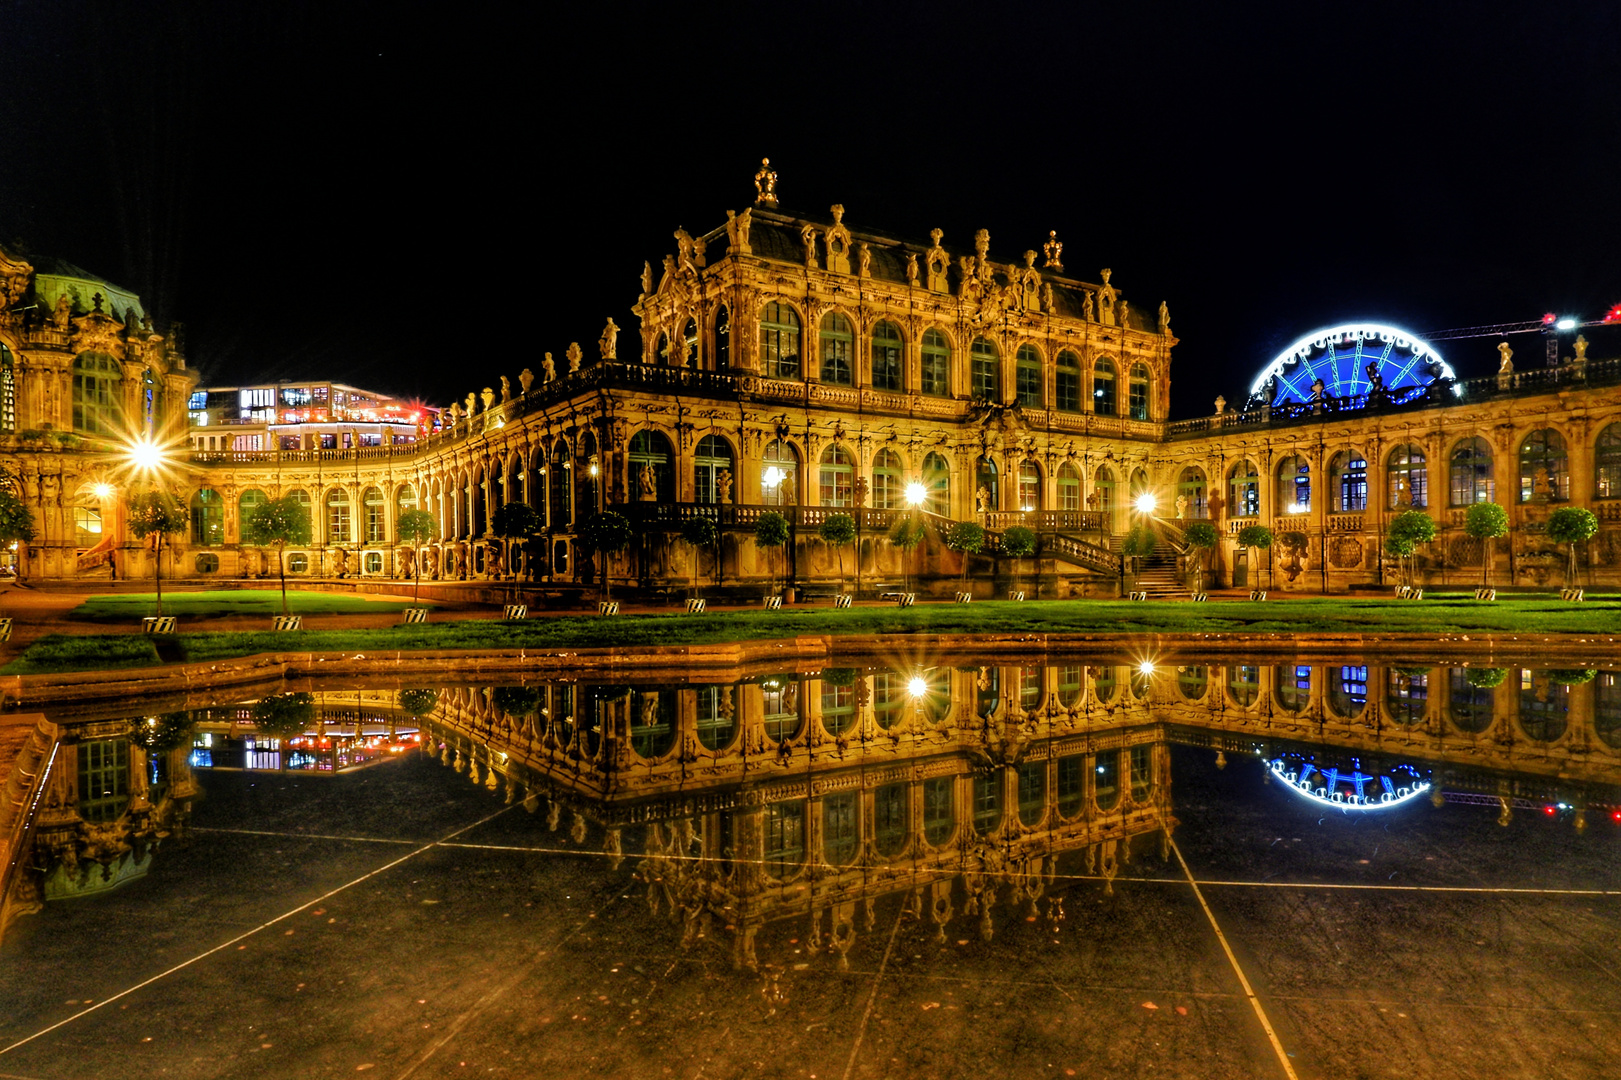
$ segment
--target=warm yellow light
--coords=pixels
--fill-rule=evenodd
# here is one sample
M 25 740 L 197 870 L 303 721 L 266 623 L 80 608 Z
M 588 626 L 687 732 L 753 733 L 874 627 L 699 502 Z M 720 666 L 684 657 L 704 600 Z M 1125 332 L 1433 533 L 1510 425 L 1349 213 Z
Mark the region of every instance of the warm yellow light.
M 920 676 L 914 676 L 909 681 L 907 686 L 908 692 L 912 697 L 916 698 L 925 696 L 928 691 L 928 685 L 925 679 Z
M 774 488 L 782 482 L 786 477 L 786 473 L 776 466 L 771 466 L 765 469 L 762 477 L 764 485 L 768 488 Z
M 106 500 L 112 497 L 114 493 L 113 486 L 104 482 L 94 484 L 92 491 L 95 497 L 99 500 Z
M 140 469 L 147 470 L 158 468 L 164 461 L 163 450 L 144 436 L 133 441 L 128 448 L 128 457 L 132 465 Z
M 921 505 L 927 499 L 927 489 L 921 482 L 912 482 L 905 488 L 905 497 L 908 504 L 914 507 Z
M 1144 493 L 1138 497 L 1135 503 L 1135 507 L 1138 512 L 1145 514 L 1152 514 L 1157 507 L 1157 498 L 1151 493 Z
M 1144 676 L 1152 676 L 1155 672 L 1156 668 L 1153 661 L 1144 659 L 1139 665 L 1138 668 L 1139 673 Z

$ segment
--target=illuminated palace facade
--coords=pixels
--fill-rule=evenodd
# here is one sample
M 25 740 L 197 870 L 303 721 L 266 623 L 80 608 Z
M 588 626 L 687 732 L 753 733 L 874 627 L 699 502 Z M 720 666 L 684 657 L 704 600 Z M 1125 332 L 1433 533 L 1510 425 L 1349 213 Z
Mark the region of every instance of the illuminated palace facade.
M 164 572 L 198 580 L 265 575 L 274 559 L 239 542 L 241 515 L 260 500 L 290 492 L 311 507 L 314 543 L 288 554 L 293 575 L 385 579 L 413 573 L 411 553 L 396 544 L 395 521 L 403 509 L 425 508 L 439 520 L 439 537 L 414 554 L 424 581 L 479 583 L 522 573 L 542 588 L 579 588 L 598 571 L 577 547 L 577 527 L 597 509 L 619 509 L 636 524 L 636 542 L 607 566 L 612 581 L 657 593 L 690 583 L 744 597 L 783 586 L 891 588 L 908 575 L 925 591 L 954 591 L 963 563 L 942 541 L 951 520 L 985 525 L 988 544 L 966 569 L 980 596 L 1003 590 L 1016 572 L 1046 596 L 1117 595 L 1124 580 L 1119 537 L 1146 515 L 1174 553 L 1189 522 L 1207 518 L 1225 540 L 1210 559 L 1217 583 L 1329 592 L 1387 582 L 1381 539 L 1392 515 L 1416 507 L 1435 517 L 1441 536 L 1418 559 L 1425 580 L 1470 583 L 1481 575 L 1482 546 L 1461 532 L 1467 506 L 1492 500 L 1508 507 L 1514 532 L 1495 546 L 1494 583 L 1543 584 L 1557 577 L 1561 558 L 1540 530 L 1554 506 L 1591 506 L 1603 528 L 1580 552 L 1585 584 L 1621 583 L 1621 360 L 1586 356 L 1584 340 L 1557 364 L 1462 381 L 1425 345 L 1385 327 L 1347 326 L 1309 337 L 1261 372 L 1248 400 L 1198 420 L 1168 422 L 1173 336 L 1165 304 L 1131 304 L 1102 270 L 1091 281 L 1069 275 L 1056 234 L 996 258 L 985 230 L 949 249 L 937 229 L 926 243 L 899 240 L 847 226 L 842 206 L 812 217 L 782 211 L 767 167 L 756 203 L 698 235 L 677 229 L 670 252 L 645 264 L 629 330 L 609 321 L 598 341 L 536 356 L 522 372 L 491 373 L 415 441 L 281 438 L 259 450 L 190 435 L 172 480 L 192 519 Z M 4 460 L 41 523 L 23 572 L 46 577 L 151 572 L 146 551 L 123 535 L 118 453 L 98 438 L 184 427 L 195 379 L 172 341 L 152 332 L 137 298 L 79 271 L 55 273 L 5 255 L 0 344 L 4 391 Z M 513 500 L 531 504 L 545 519 L 545 538 L 517 557 L 490 530 L 496 509 Z M 1235 538 L 1246 524 L 1267 524 L 1279 538 L 1258 575 Z M 780 552 L 756 549 L 754 523 L 769 509 L 787 517 L 792 539 Z M 886 541 L 895 520 L 912 514 L 927 524 L 922 547 L 907 554 Z M 1038 534 L 1036 559 L 1000 558 L 1002 532 L 1020 524 Z M 699 551 L 679 542 L 681 523 L 698 515 L 717 522 L 720 541 Z M 834 550 L 816 532 L 835 512 L 855 518 L 856 544 Z

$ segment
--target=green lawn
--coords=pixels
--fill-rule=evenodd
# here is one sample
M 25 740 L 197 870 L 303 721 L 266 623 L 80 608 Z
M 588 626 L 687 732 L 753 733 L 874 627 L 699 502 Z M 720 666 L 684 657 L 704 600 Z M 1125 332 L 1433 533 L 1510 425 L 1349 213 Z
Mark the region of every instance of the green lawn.
M 281 595 L 278 589 L 166 593 L 163 600 L 164 614 L 198 618 L 233 616 L 269 616 L 281 614 Z M 332 614 L 392 613 L 413 605 L 408 602 L 374 600 L 346 593 L 288 591 L 287 598 L 290 613 L 303 615 Z M 94 621 L 131 622 L 155 613 L 156 598 L 154 593 L 92 595 L 69 614 L 70 618 Z
M 1446 633 L 1621 634 L 1621 601 L 1606 599 L 1577 605 L 1550 599 L 1516 599 L 1484 604 L 1462 596 L 1414 603 L 1382 598 L 1329 597 L 1267 602 L 1131 602 L 1093 600 L 922 605 L 908 608 L 870 606 L 841 611 L 826 607 L 734 612 L 693 617 L 674 615 L 542 617 L 515 624 L 492 618 L 375 629 L 192 633 L 177 635 L 178 652 L 185 660 L 202 661 L 284 650 L 344 652 L 407 649 L 542 649 L 697 644 L 823 634 L 997 634 L 1102 633 L 1128 635 L 1160 633 L 1407 633 L 1429 635 Z M 132 649 L 130 634 L 111 635 L 53 635 L 39 640 L 0 674 L 104 669 L 113 649 Z M 350 598 L 303 594 L 321 600 Z

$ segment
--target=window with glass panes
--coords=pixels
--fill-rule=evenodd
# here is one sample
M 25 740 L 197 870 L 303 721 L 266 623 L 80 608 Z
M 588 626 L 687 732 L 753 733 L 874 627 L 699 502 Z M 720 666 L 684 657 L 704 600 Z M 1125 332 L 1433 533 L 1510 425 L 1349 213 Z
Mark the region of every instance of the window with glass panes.
M 1463 733 L 1476 734 L 1486 731 L 1492 724 L 1494 717 L 1495 689 L 1476 685 L 1471 678 L 1475 673 L 1474 669 L 1458 667 L 1450 669 L 1449 680 L 1449 703 L 1448 710 L 1453 724 Z
M 129 768 L 128 739 L 81 742 L 77 745 L 79 808 L 80 815 L 86 822 L 103 823 L 118 820 L 129 800 Z
M 90 547 L 102 541 L 103 524 L 101 507 L 97 506 L 80 506 L 74 508 L 75 544 L 79 547 Z
M 1602 431 L 1595 445 L 1595 497 L 1600 498 L 1621 498 L 1621 424 L 1610 424 Z
M 1336 714 L 1345 719 L 1354 719 L 1361 714 L 1366 703 L 1368 670 L 1367 666 L 1351 665 L 1342 665 L 1330 670 L 1327 690 L 1330 705 Z
M 778 744 L 797 735 L 800 725 L 800 719 L 798 710 L 799 684 L 796 677 L 788 675 L 768 677 L 761 682 L 764 726 L 768 737 Z
M 716 369 L 722 371 L 728 370 L 731 365 L 731 339 L 729 313 L 728 307 L 722 306 L 718 309 L 715 321 L 716 351 Z
M 1131 747 L 1128 758 L 1129 779 L 1133 800 L 1140 803 L 1146 800 L 1153 786 L 1152 747 L 1144 745 Z
M 1308 459 L 1297 456 L 1288 456 L 1281 461 L 1278 468 L 1278 499 L 1281 512 L 1285 514 L 1301 514 L 1309 511 L 1311 504 L 1311 481 Z
M 821 702 L 822 720 L 824 727 L 830 735 L 837 736 L 842 734 L 855 724 L 855 684 L 837 685 L 824 679 L 821 686 Z
M 1485 438 L 1475 437 L 1462 441 L 1453 447 L 1449 462 L 1449 506 L 1465 507 L 1478 503 L 1495 501 L 1495 490 L 1491 449 Z
M 349 543 L 352 538 L 351 506 L 347 491 L 340 488 L 333 488 L 327 496 L 327 543 Z
M 1084 667 L 1077 665 L 1065 665 L 1055 669 L 1056 684 L 1055 688 L 1059 704 L 1066 708 L 1072 708 L 1080 702 L 1084 685 Z
M 1021 709 L 1028 711 L 1036 708 L 1041 704 L 1043 696 L 1042 667 L 1026 666 L 1019 669 L 1019 701 Z
M 216 546 L 224 543 L 224 500 L 214 489 L 203 488 L 194 494 L 190 503 L 190 539 L 193 546 Z
M 820 377 L 821 382 L 837 385 L 851 385 L 852 379 L 854 340 L 850 320 L 839 313 L 831 313 L 823 318 L 820 333 L 821 354 Z
M 643 429 L 632 436 L 627 455 L 627 465 L 630 482 L 633 488 L 640 489 L 642 471 L 645 467 L 651 471 L 655 496 L 658 502 L 674 502 L 674 476 L 671 460 L 672 456 L 668 439 L 660 432 Z
M 1128 384 L 1128 413 L 1133 420 L 1149 420 L 1149 392 L 1150 388 L 1149 373 L 1146 365 L 1136 364 L 1131 368 Z
M 984 338 L 974 338 L 970 348 L 971 372 L 971 397 L 992 402 L 1000 402 L 999 358 L 994 344 Z
M 849 507 L 853 504 L 853 487 L 854 471 L 852 458 L 842 446 L 834 443 L 824 451 L 819 467 L 819 500 L 821 506 Z
M 1033 827 L 1039 824 L 1046 814 L 1046 792 L 1047 764 L 1044 759 L 1022 762 L 1017 768 L 1018 813 L 1021 823 L 1027 827 Z
M 790 306 L 773 300 L 765 305 L 761 317 L 761 356 L 762 370 L 767 378 L 798 379 L 800 375 L 800 322 L 797 314 Z
M 573 492 L 570 448 L 567 441 L 560 438 L 553 445 L 550 463 L 546 466 L 547 472 L 548 505 L 550 526 L 554 529 L 567 530 L 573 522 Z
M 1081 411 L 1081 378 L 1079 357 L 1073 352 L 1066 350 L 1060 352 L 1057 357 L 1055 376 L 1055 405 L 1059 410 L 1074 411 Z
M 1085 785 L 1085 755 L 1076 754 L 1059 758 L 1057 764 L 1057 800 L 1059 813 L 1066 818 L 1072 817 L 1082 809 L 1084 801 Z
M 1019 347 L 1016 354 L 1016 399 L 1019 407 L 1037 409 L 1043 407 L 1043 373 L 1040 352 L 1032 345 L 1026 344 Z
M 1034 463 L 1027 461 L 1020 465 L 1018 475 L 1018 488 L 1019 506 L 1022 511 L 1038 511 L 1042 509 L 1041 488 L 1041 479 L 1039 469 Z
M 789 802 L 775 802 L 767 804 L 764 825 L 764 859 L 767 872 L 776 877 L 785 877 L 797 870 L 804 860 L 804 825 L 805 801 L 800 800 Z
M 931 328 L 924 333 L 921 344 L 920 393 L 937 396 L 949 396 L 951 392 L 950 383 L 950 367 L 951 353 L 947 339 L 941 330 Z
M 1544 484 L 1549 499 L 1561 502 L 1569 497 L 1568 460 L 1564 438 L 1552 429 L 1541 429 L 1530 434 L 1521 444 L 1519 457 L 1520 465 L 1520 502 L 1530 502 L 1537 495 L 1539 484 Z
M 1232 665 L 1227 668 L 1229 696 L 1236 705 L 1247 706 L 1255 702 L 1259 693 L 1259 668 L 1254 665 Z
M 72 366 L 72 424 L 76 432 L 93 435 L 112 435 L 118 432 L 118 387 L 122 380 L 121 368 L 112 357 L 97 353 L 85 352 L 76 357 Z
M 1359 512 L 1366 509 L 1367 482 L 1367 467 L 1365 459 L 1359 451 L 1352 450 L 1338 453 L 1331 459 L 1330 484 L 1334 497 L 1334 509 L 1338 512 Z
M 1177 495 L 1182 501 L 1181 508 L 1186 520 L 1200 520 L 1208 517 L 1207 488 L 1205 473 L 1196 466 L 1190 466 L 1183 469 L 1177 481 Z
M 885 320 L 874 326 L 871 340 L 872 350 L 871 362 L 872 374 L 871 384 L 876 390 L 899 391 L 903 389 L 903 366 L 904 348 L 899 328 L 895 323 Z
M 929 513 L 943 516 L 948 514 L 950 509 L 950 470 L 946 459 L 938 453 L 930 452 L 923 461 L 922 481 L 926 489 L 925 509 Z
M 1101 357 L 1094 365 L 1093 378 L 1092 411 L 1100 415 L 1115 415 L 1117 411 L 1116 380 L 1116 371 L 1112 361 Z
M 696 712 L 695 723 L 700 744 L 708 750 L 719 751 L 730 745 L 736 730 L 735 688 L 729 685 L 709 685 L 700 687 L 696 692 Z
M 1420 671 L 1392 666 L 1387 669 L 1386 707 L 1394 721 L 1405 726 L 1410 726 L 1424 722 L 1427 709 L 1429 678 L 1428 671 Z
M 923 790 L 923 811 L 925 840 L 931 845 L 937 847 L 949 841 L 955 832 L 954 787 L 956 778 L 947 776 L 925 780 Z
M 1117 751 L 1110 751 L 1097 755 L 1093 769 L 1093 786 L 1095 802 L 1099 810 L 1110 810 L 1118 804 L 1120 796 L 1119 775 L 1119 755 Z
M 901 459 L 895 451 L 885 448 L 875 454 L 872 468 L 871 497 L 872 506 L 876 509 L 898 509 L 904 506 L 904 475 Z
M 1080 474 L 1073 464 L 1066 462 L 1059 466 L 1056 479 L 1057 510 L 1078 513 L 1082 505 Z
M 721 436 L 709 435 L 699 441 L 694 458 L 695 478 L 695 498 L 698 503 L 711 504 L 720 502 L 725 480 L 722 473 L 733 474 L 733 459 L 729 443 Z
M 385 541 L 386 523 L 386 505 L 382 491 L 375 487 L 368 487 L 363 494 L 364 520 L 364 540 L 368 543 L 381 543 Z
M 14 358 L 7 346 L 0 342 L 0 432 L 10 433 L 16 431 L 16 374 Z
M 886 856 L 896 854 L 904 848 L 909 830 L 908 825 L 908 789 L 906 784 L 896 783 L 877 788 L 874 793 L 874 841 L 879 853 Z
M 1399 446 L 1394 449 L 1387 460 L 1387 488 L 1391 508 L 1409 505 L 1415 508 L 1427 507 L 1427 474 L 1425 456 L 1421 448 L 1411 444 Z
M 1253 463 L 1247 460 L 1238 463 L 1230 470 L 1228 480 L 1228 498 L 1229 512 L 1236 517 L 1250 517 L 1259 515 L 1259 476 Z
M 1209 681 L 1208 667 L 1201 665 L 1184 665 L 1177 668 L 1177 682 L 1178 692 L 1184 700 L 1197 702 L 1203 700 L 1207 692 Z
M 1001 821 L 1001 792 L 999 775 L 990 776 L 974 775 L 972 782 L 972 813 L 975 830 L 982 835 L 989 834 Z
M 875 720 L 879 727 L 886 730 L 904 718 L 906 705 L 909 699 L 908 680 L 903 674 L 896 672 L 874 674 L 871 678 L 871 701 Z
M 837 867 L 849 864 L 854 858 L 859 846 L 859 838 L 857 807 L 857 794 L 852 791 L 825 795 L 822 799 L 824 854 L 829 865 Z
M 1280 665 L 1275 668 L 1276 694 L 1279 707 L 1287 711 L 1297 713 L 1302 712 L 1309 706 L 1311 690 L 1311 667 L 1304 665 Z
M 763 456 L 761 485 L 762 501 L 769 505 L 797 505 L 797 481 L 799 464 L 797 451 L 793 446 L 781 440 L 773 440 L 767 446 Z

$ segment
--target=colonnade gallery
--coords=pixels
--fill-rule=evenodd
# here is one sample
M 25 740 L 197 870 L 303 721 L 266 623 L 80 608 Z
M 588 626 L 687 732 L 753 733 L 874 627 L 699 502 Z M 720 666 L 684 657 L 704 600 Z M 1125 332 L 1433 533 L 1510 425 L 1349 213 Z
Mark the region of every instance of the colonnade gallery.
M 1545 531 L 1560 506 L 1591 508 L 1601 527 L 1576 553 L 1583 584 L 1621 584 L 1621 357 L 1588 357 L 1586 338 L 1566 338 L 1573 355 L 1517 364 L 1506 342 L 1499 374 L 1459 380 L 1434 347 L 1396 328 L 1361 323 L 1311 332 L 1273 362 L 1234 361 L 1255 374 L 1248 399 L 1196 420 L 1168 421 L 1174 336 L 1166 303 L 1130 301 L 1106 270 L 1072 275 L 1054 233 L 1001 253 L 983 229 L 960 245 L 892 239 L 845 224 L 843 207 L 802 215 L 778 206 L 774 173 L 762 168 L 755 201 L 699 235 L 677 230 L 670 251 L 646 263 L 626 331 L 610 318 L 597 341 L 536 355 L 523 371 L 481 373 L 465 398 L 381 439 L 356 433 L 376 416 L 266 397 L 239 411 L 195 408 L 206 396 L 172 326 L 159 333 L 138 296 L 69 264 L 0 251 L 0 465 L 35 517 L 36 537 L 6 554 L 26 578 L 150 575 L 154 551 L 130 536 L 125 509 L 142 484 L 162 483 L 189 509 L 189 525 L 163 549 L 163 574 L 202 582 L 273 574 L 275 553 L 242 542 L 243 517 L 262 501 L 292 495 L 311 509 L 312 541 L 285 551 L 291 576 L 510 582 L 565 594 L 601 582 L 655 596 L 692 586 L 740 599 L 785 589 L 1000 594 L 1016 583 L 1039 596 L 1119 595 L 1129 580 L 1121 539 L 1139 524 L 1154 531 L 1156 563 L 1183 588 L 1201 559 L 1206 584 L 1336 592 L 1395 580 L 1383 541 L 1396 515 L 1423 510 L 1438 529 L 1415 559 L 1422 583 L 1557 585 L 1568 555 Z M 604 556 L 581 542 L 587 521 L 608 509 L 626 516 L 635 530 L 629 547 Z M 1485 501 L 1508 510 L 1509 535 L 1488 545 L 1464 531 L 1467 509 Z M 499 508 L 518 501 L 537 511 L 541 531 L 522 544 L 494 534 Z M 168 448 L 156 479 L 130 468 L 131 447 L 146 440 Z M 436 536 L 403 544 L 396 522 L 413 508 L 432 514 Z M 986 531 L 981 551 L 967 555 L 946 542 L 954 522 L 975 522 Z M 785 544 L 761 544 L 759 521 L 774 512 L 788 528 Z M 682 530 L 697 517 L 715 523 L 714 540 L 689 544 Z M 824 540 L 824 522 L 846 514 L 854 539 Z M 1238 545 L 1246 525 L 1270 529 L 1270 549 Z M 1197 522 L 1215 527 L 1213 550 L 1186 543 Z M 251 443 L 232 434 L 251 423 L 283 434 Z M 321 439 L 286 435 L 319 420 Z

